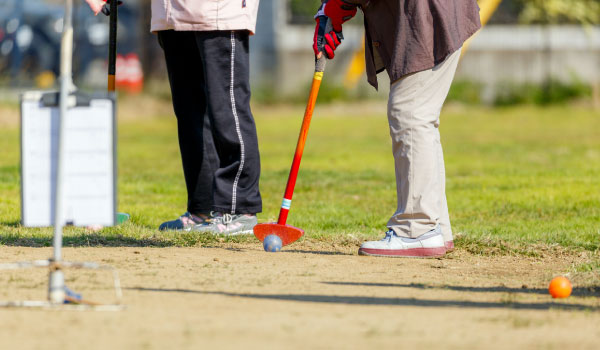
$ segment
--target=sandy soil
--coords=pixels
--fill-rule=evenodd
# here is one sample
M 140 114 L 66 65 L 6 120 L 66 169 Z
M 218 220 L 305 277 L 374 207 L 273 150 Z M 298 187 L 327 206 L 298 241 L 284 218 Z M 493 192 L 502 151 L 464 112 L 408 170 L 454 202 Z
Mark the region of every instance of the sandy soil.
M 279 253 L 265 253 L 258 244 L 226 245 L 209 248 L 64 248 L 65 260 L 102 262 L 117 266 L 121 274 L 127 310 L 119 312 L 89 312 L 0 309 L 0 349 L 127 349 L 274 348 L 489 348 L 596 349 L 600 343 L 600 297 L 597 286 L 581 286 L 574 275 L 575 294 L 566 300 L 553 300 L 546 292 L 548 282 L 554 276 L 568 271 L 575 258 L 480 257 L 458 251 L 443 259 L 426 260 L 359 257 L 352 248 L 318 246 L 300 242 Z M 0 299 L 45 297 L 46 271 L 0 272 Z M 110 302 L 108 275 L 78 271 L 67 271 L 67 281 L 90 298 L 103 298 Z M 50 256 L 50 248 L 0 247 L 0 262 L 45 259 Z

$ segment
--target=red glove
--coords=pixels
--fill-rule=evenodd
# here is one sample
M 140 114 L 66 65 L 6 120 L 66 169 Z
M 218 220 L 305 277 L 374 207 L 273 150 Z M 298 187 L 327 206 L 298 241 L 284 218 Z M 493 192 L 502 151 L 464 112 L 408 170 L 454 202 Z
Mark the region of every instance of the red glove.
M 333 31 L 326 32 L 326 26 L 329 20 L 326 16 L 316 17 L 316 25 L 315 32 L 313 40 L 313 49 L 316 57 L 319 57 L 319 53 L 324 53 L 328 59 L 333 59 L 335 55 L 334 51 L 341 43 L 343 39 L 342 33 L 337 33 Z
M 331 19 L 332 25 L 335 32 L 342 32 L 342 24 L 347 21 L 353 18 L 356 14 L 358 5 L 349 2 L 344 0 L 329 0 L 324 6 L 324 14 Z
M 320 52 L 324 53 L 329 60 L 335 58 L 335 50 L 341 43 L 343 39 L 342 28 L 342 24 L 356 15 L 358 5 L 347 2 L 343 0 L 329 0 L 322 5 L 315 16 L 316 24 L 315 32 L 313 40 L 313 49 L 315 54 L 318 58 Z M 334 30 L 326 30 L 328 20 L 331 24 Z

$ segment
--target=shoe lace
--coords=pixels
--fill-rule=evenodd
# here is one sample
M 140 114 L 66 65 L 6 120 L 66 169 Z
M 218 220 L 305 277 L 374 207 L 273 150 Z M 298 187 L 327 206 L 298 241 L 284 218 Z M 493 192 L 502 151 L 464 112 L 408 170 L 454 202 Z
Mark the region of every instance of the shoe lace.
M 221 223 L 225 225 L 227 225 L 231 223 L 234 217 L 230 214 L 226 214 L 228 213 L 223 214 L 211 212 L 211 217 L 213 217 L 214 218 L 210 221 L 213 222 L 217 224 Z
M 391 241 L 392 237 L 396 234 L 395 233 L 392 229 L 389 229 L 385 234 L 387 235 L 380 241 Z

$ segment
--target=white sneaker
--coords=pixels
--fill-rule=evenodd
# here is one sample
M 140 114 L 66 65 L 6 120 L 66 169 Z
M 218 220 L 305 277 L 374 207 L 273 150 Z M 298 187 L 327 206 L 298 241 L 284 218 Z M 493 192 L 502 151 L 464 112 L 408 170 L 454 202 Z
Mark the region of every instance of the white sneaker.
M 359 255 L 365 255 L 391 257 L 418 257 L 422 258 L 437 257 L 443 256 L 447 251 L 442 233 L 439 227 L 426 233 L 417 238 L 409 238 L 397 236 L 394 231 L 390 229 L 386 233 L 386 237 L 379 241 L 369 241 L 362 244 L 359 250 Z

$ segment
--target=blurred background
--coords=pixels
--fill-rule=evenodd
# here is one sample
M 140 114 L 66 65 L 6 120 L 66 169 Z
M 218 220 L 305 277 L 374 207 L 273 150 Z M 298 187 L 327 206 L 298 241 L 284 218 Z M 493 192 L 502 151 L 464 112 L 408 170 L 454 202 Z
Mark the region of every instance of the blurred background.
M 461 63 L 449 99 L 472 104 L 505 105 L 525 103 L 548 104 L 583 99 L 589 101 L 597 108 L 600 104 L 600 0 L 479 0 L 486 26 L 471 41 Z M 321 0 L 261 0 L 257 33 L 251 40 L 252 85 L 255 103 L 303 102 L 314 66 L 312 50 L 313 15 Z M 59 68 L 59 46 L 62 27 L 63 5 L 62 0 L 0 0 L 0 99 L 16 99 L 23 90 L 56 88 L 56 78 Z M 117 82 L 120 91 L 133 94 L 144 92 L 168 99 L 169 94 L 163 57 L 155 36 L 149 32 L 150 0 L 125 0 L 119 11 Z M 344 27 L 345 40 L 335 61 L 329 64 L 327 78 L 320 97 L 321 101 L 367 98 L 386 98 L 387 76 L 380 73 L 380 94 L 367 84 L 364 72 L 362 18 L 356 18 Z M 75 82 L 80 88 L 94 90 L 105 89 L 108 45 L 108 18 L 102 15 L 94 17 L 84 1 L 76 1 L 74 75 Z

